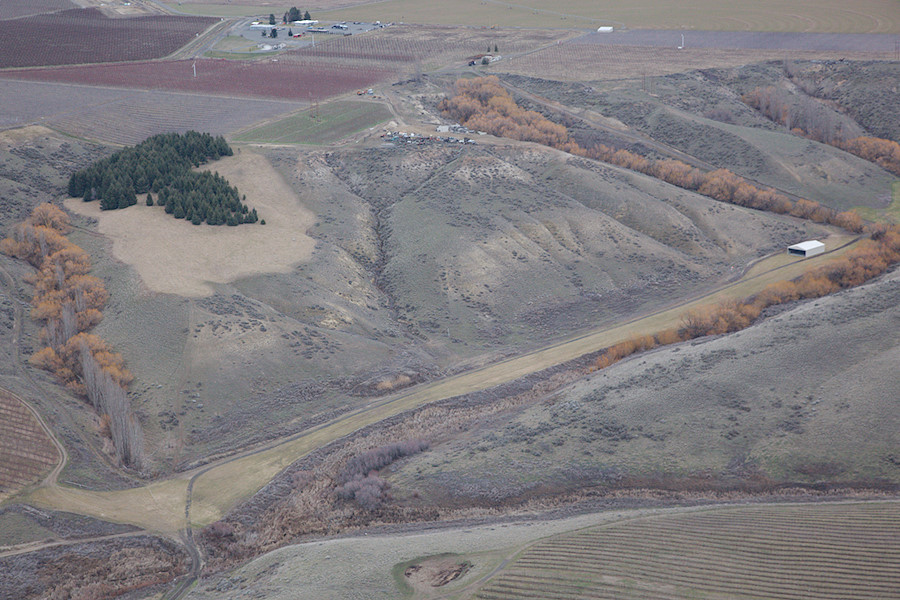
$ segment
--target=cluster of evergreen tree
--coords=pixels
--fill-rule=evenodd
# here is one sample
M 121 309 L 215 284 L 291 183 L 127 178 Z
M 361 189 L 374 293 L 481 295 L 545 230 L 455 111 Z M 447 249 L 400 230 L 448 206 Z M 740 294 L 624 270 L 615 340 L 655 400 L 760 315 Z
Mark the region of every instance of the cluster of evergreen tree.
M 254 223 L 258 221 L 256 209 L 249 210 L 238 195 L 237 189 L 229 185 L 227 181 L 217 173 L 213 174 L 206 172 L 199 173 L 189 172 L 190 176 L 181 176 L 174 180 L 170 186 L 161 189 L 157 198 L 157 203 L 165 207 L 165 211 L 177 218 L 184 218 L 196 225 L 206 222 L 211 225 L 228 225 L 233 226 L 245 223 Z
M 158 204 L 165 207 L 166 212 L 178 218 L 185 218 L 197 225 L 206 222 L 211 225 L 233 225 L 258 222 L 256 210 L 249 209 L 235 187 L 217 173 L 197 172 L 190 170 L 210 160 L 232 155 L 233 151 L 222 136 L 214 137 L 207 133 L 189 131 L 184 134 L 171 133 L 156 135 L 133 147 L 128 147 L 73 174 L 69 180 L 68 192 L 71 197 L 82 197 L 86 201 L 100 200 L 101 210 L 119 209 L 137 204 L 137 194 L 147 194 L 147 205 L 153 205 L 152 193 L 158 194 Z
M 308 10 L 304 13 L 300 11 L 297 7 L 291 7 L 288 12 L 285 13 L 283 18 L 284 22 L 288 23 L 301 20 L 303 19 L 307 20 L 311 20 L 311 16 Z

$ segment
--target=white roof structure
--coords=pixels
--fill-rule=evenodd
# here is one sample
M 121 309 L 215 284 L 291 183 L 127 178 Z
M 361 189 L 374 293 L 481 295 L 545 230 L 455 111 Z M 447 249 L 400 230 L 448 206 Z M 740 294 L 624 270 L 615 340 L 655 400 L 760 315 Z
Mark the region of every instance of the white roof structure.
M 824 248 L 824 244 L 822 242 L 815 240 L 811 240 L 809 241 L 805 241 L 788 247 L 788 250 L 793 250 L 807 252 L 811 250 L 815 250 L 819 248 Z
M 788 247 L 788 254 L 806 257 L 811 257 L 825 253 L 825 247 L 823 243 L 817 240 L 809 240 Z

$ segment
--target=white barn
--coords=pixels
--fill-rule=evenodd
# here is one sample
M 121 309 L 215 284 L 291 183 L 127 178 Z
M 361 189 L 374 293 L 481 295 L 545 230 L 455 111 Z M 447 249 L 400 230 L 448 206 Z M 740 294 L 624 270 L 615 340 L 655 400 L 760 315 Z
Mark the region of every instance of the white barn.
M 824 253 L 825 247 L 823 243 L 817 240 L 809 240 L 788 247 L 788 254 L 806 257 L 816 256 Z

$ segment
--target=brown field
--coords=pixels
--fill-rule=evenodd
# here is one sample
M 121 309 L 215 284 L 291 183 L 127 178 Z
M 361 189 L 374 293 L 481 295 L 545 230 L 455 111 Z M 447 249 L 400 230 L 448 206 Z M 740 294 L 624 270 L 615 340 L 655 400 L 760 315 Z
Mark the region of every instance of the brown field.
M 76 8 L 74 4 L 68 0 L 30 0 L 26 2 L 6 2 L 0 3 L 0 20 L 11 19 L 16 19 L 24 16 L 33 15 Z
M 192 129 L 222 135 L 244 128 L 261 119 L 271 119 L 297 109 L 296 103 L 279 100 L 233 98 L 173 92 L 103 88 L 58 83 L 5 80 L 0 89 L 0 103 L 4 108 L 0 121 L 0 128 L 20 126 L 27 123 L 37 122 L 75 136 L 114 144 L 133 145 L 152 135 L 172 131 L 183 132 Z
M 528 548 L 473 596 L 481 600 L 502 600 L 527 598 L 560 599 L 578 598 L 674 600 L 701 597 L 780 598 L 834 600 L 849 598 L 900 598 L 900 505 L 895 503 L 816 506 L 747 507 L 645 517 L 549 538 Z
M 20 70 L 5 72 L 3 76 L 15 79 L 143 89 L 160 90 L 242 97 L 297 100 L 302 101 L 319 100 L 371 85 L 392 76 L 395 71 L 377 67 L 336 67 L 323 62 L 312 65 L 301 65 L 280 61 L 245 62 L 239 63 L 225 60 L 207 59 L 199 60 L 123 63 L 102 65 Z M 195 63 L 197 76 L 192 76 Z
M 891 56 L 882 52 L 863 52 L 700 48 L 690 47 L 680 50 L 675 47 L 662 47 L 590 44 L 573 41 L 524 55 L 510 57 L 483 69 L 487 73 L 508 73 L 540 78 L 568 81 L 614 80 L 666 75 L 698 69 L 739 67 L 750 63 L 772 60 L 816 60 L 844 58 L 854 60 L 882 60 Z
M 204 296 L 213 293 L 212 285 L 255 274 L 285 272 L 310 256 L 315 242 L 304 234 L 313 222 L 313 215 L 299 201 L 296 195 L 263 156 L 244 150 L 233 156 L 223 158 L 204 167 L 222 175 L 247 196 L 247 205 L 256 209 L 266 225 L 249 225 L 242 227 L 195 226 L 183 220 L 174 219 L 159 206 L 147 207 L 141 202 L 127 210 L 100 211 L 98 202 L 86 203 L 76 199 L 67 200 L 66 206 L 78 214 L 98 219 L 98 229 L 113 241 L 113 256 L 135 268 L 147 288 L 153 291 L 191 297 Z
M 152 16 L 122 19 L 109 19 L 98 9 L 74 9 L 55 13 L 32 16 L 14 20 L 0 21 L 0 68 L 145 60 L 163 57 L 175 51 L 217 21 L 213 18 L 173 16 Z
M 56 448 L 48 437 L 40 424 L 28 408 L 18 399 L 4 390 L 0 390 L 0 500 L 6 495 L 35 482 L 61 460 Z

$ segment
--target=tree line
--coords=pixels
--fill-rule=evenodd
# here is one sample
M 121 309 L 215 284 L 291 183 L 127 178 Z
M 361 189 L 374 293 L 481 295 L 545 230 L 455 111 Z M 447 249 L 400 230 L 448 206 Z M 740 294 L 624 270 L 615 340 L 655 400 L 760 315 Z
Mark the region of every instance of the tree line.
M 100 337 L 86 332 L 102 320 L 102 309 L 110 296 L 101 280 L 88 274 L 91 268 L 89 255 L 64 236 L 70 229 L 69 219 L 63 211 L 50 204 L 41 204 L 35 208 L 28 220 L 15 226 L 12 236 L 0 241 L 0 252 L 27 261 L 38 270 L 33 278 L 32 318 L 44 324 L 39 337 L 45 346 L 32 355 L 30 362 L 36 366 L 54 373 L 62 384 L 76 393 L 87 397 L 109 430 L 118 459 L 124 464 L 139 470 L 144 464 L 143 432 L 128 403 L 126 388 L 133 378 L 125 367 L 123 358 L 112 350 Z
M 466 127 L 517 140 L 537 142 L 576 155 L 598 160 L 640 172 L 678 186 L 724 202 L 809 219 L 819 223 L 828 223 L 856 232 L 861 232 L 864 226 L 861 218 L 853 211 L 839 212 L 812 200 L 802 199 L 795 202 L 771 188 L 760 188 L 726 168 L 704 172 L 681 161 L 670 159 L 654 160 L 624 149 L 614 149 L 601 144 L 586 149 L 570 138 L 568 131 L 564 126 L 551 121 L 539 113 L 526 110 L 519 106 L 495 76 L 458 80 L 455 85 L 455 95 L 440 102 L 437 108 Z
M 758 87 L 742 96 L 743 102 L 757 110 L 767 118 L 788 128 L 795 134 L 832 145 L 873 163 L 894 174 L 900 175 L 900 144 L 891 140 L 868 136 L 847 137 L 840 124 L 832 115 L 831 111 L 813 99 L 805 96 L 798 102 L 794 100 L 790 92 L 775 86 Z
M 308 10 L 302 13 L 297 7 L 291 7 L 285 14 L 284 12 L 283 22 L 288 23 L 303 20 L 311 20 L 311 16 Z M 270 24 L 274 24 L 274 15 L 270 15 Z
M 680 326 L 651 335 L 636 336 L 607 348 L 594 362 L 593 369 L 604 368 L 637 352 L 701 337 L 735 332 L 750 326 L 766 308 L 798 300 L 819 298 L 837 291 L 860 285 L 885 272 L 900 261 L 900 225 L 873 227 L 871 237 L 841 256 L 793 280 L 772 283 L 756 294 L 741 300 L 730 300 L 688 311 L 682 318 Z
M 207 133 L 189 131 L 184 134 L 170 133 L 153 136 L 133 147 L 128 147 L 73 174 L 68 181 L 68 195 L 90 201 L 99 200 L 101 210 L 121 209 L 137 204 L 137 194 L 147 194 L 146 205 L 158 204 L 176 218 L 184 218 L 196 225 L 206 222 L 211 225 L 235 225 L 258 222 L 258 215 L 245 204 L 246 198 L 222 176 L 205 172 L 196 172 L 191 169 L 224 156 L 230 156 L 234 153 L 222 136 L 214 137 Z M 153 194 L 158 194 L 154 203 Z

